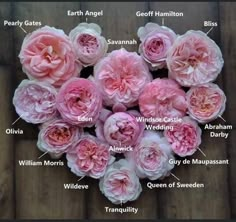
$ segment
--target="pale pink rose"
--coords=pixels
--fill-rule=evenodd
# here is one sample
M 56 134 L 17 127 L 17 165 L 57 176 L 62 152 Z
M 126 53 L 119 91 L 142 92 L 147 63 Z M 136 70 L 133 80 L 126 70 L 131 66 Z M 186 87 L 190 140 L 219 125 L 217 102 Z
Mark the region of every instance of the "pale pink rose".
M 155 118 L 159 118 L 164 120 L 164 118 L 180 118 L 185 116 L 187 109 L 186 96 L 184 91 L 180 87 L 174 80 L 166 79 L 160 79 L 158 78 L 147 84 L 144 88 L 139 98 L 139 107 L 141 112 L 144 117 L 148 118 L 152 117 Z
M 76 56 L 71 42 L 68 36 L 62 30 L 51 27 L 45 26 L 29 34 L 25 38 L 23 42 L 19 56 L 24 71 L 30 79 L 36 79 L 42 81 L 46 81 L 53 85 L 57 87 L 61 86 L 64 82 L 73 77 L 78 75 L 82 67 L 80 64 L 76 63 Z
M 76 52 L 77 59 L 85 66 L 90 66 L 95 64 L 100 59 L 105 55 L 108 49 L 108 45 L 105 38 L 101 35 L 101 31 L 102 33 L 100 26 L 94 23 L 80 23 L 79 25 L 72 30 L 69 34 L 69 36 L 73 44 L 74 48 Z
M 174 160 L 175 159 L 172 152 L 170 145 L 166 139 L 161 133 L 150 131 L 145 131 L 144 135 L 141 140 L 136 146 L 133 152 L 126 153 L 127 160 L 129 161 L 136 173 L 140 178 L 147 178 L 151 180 L 161 179 L 164 177 L 169 176 L 170 172 L 174 167 L 174 165 L 169 163 L 170 159 Z
M 186 116 L 182 120 L 182 122 L 174 123 L 170 124 L 173 128 L 173 130 L 168 129 L 164 131 L 164 134 L 168 141 L 171 145 L 173 152 L 182 157 L 193 155 L 197 150 L 198 147 L 201 143 L 201 130 L 197 123 L 197 122 Z
M 218 85 L 211 83 L 207 83 L 209 84 L 205 84 L 190 88 L 190 89 L 187 93 L 187 97 L 188 111 L 189 115 L 200 123 L 206 123 L 211 121 L 217 118 L 222 115 L 225 109 L 226 99 L 226 97 L 224 93 L 218 86 Z
M 110 53 L 96 64 L 94 68 L 94 72 L 95 80 L 102 92 L 103 98 L 105 105 L 110 106 L 120 103 L 127 107 L 131 107 L 137 104 L 138 98 L 143 88 L 147 83 L 151 81 L 151 75 L 149 72 L 148 67 L 143 60 L 137 53 L 133 52 L 129 52 L 124 49 L 119 49 L 121 50 L 116 50 Z
M 89 127 L 95 124 L 99 116 L 102 106 L 102 99 L 99 91 L 96 85 L 91 81 L 87 79 L 79 78 L 73 78 L 64 84 L 63 84 L 59 91 L 57 96 L 56 101 L 57 108 L 61 115 L 64 120 L 73 125 L 76 125 L 84 127 Z
M 56 95 L 57 93 L 55 88 L 48 83 L 40 82 L 32 80 L 23 80 L 15 91 L 13 99 L 13 104 L 15 108 L 18 115 L 27 122 L 36 124 L 45 122 L 52 119 L 57 115 L 56 104 Z
M 100 179 L 99 186 L 102 193 L 114 204 L 118 204 L 125 203 L 129 201 L 133 201 L 137 199 L 140 194 L 142 190 L 142 188 L 138 178 L 135 173 L 130 167 L 129 163 L 124 159 L 122 159 L 118 161 L 113 163 L 107 170 L 103 178 Z
M 66 156 L 68 163 L 68 167 L 72 169 L 70 170 L 78 176 L 82 177 L 84 176 L 88 176 L 96 179 L 102 177 L 105 173 L 108 166 L 113 163 L 115 159 L 110 153 L 108 144 L 103 143 L 99 141 L 96 137 L 89 135 L 83 135 L 80 140 L 74 144 L 73 148 L 68 151 Z
M 55 155 L 54 154 L 59 156 L 64 153 L 70 150 L 75 142 L 77 142 L 81 135 L 82 131 L 82 129 L 75 126 L 73 126 L 65 122 L 64 120 L 56 118 L 52 120 L 41 125 L 40 130 L 38 137 L 38 140 L 37 145 L 40 150 L 44 152 L 48 152 L 53 155 Z
M 193 86 L 214 81 L 217 77 L 220 72 L 223 66 L 224 60 L 223 62 L 222 54 L 219 48 L 213 40 L 209 38 L 206 34 L 200 31 L 187 31 L 184 35 L 180 36 L 175 40 L 174 44 L 168 53 L 167 58 L 167 64 L 169 71 L 169 77 L 174 79 L 178 82 L 183 86 Z
M 139 52 L 144 59 L 144 60 L 148 62 L 154 70 L 163 68 L 166 66 L 166 62 L 167 52 L 173 44 L 174 41 L 176 37 L 176 35 L 173 30 L 167 27 L 163 26 L 159 26 L 158 24 L 154 23 L 147 23 L 144 27 L 140 27 L 138 30 L 137 34 L 140 39 L 141 43 L 139 47 Z

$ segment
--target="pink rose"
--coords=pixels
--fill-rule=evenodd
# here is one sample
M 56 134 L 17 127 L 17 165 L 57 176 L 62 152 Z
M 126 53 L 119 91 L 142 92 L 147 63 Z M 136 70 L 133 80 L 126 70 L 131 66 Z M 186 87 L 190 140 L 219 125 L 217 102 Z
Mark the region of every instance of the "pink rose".
M 62 30 L 46 26 L 41 28 L 40 28 L 30 34 L 26 36 L 23 42 L 19 56 L 24 71 L 30 79 L 36 79 L 42 81 L 46 81 L 53 85 L 57 87 L 61 86 L 64 82 L 73 77 L 78 75 L 82 67 L 82 66 L 76 63 L 76 56 L 71 43 L 69 39 Z
M 15 108 L 18 115 L 27 122 L 36 124 L 45 122 L 52 119 L 57 115 L 56 104 L 56 95 L 57 93 L 54 87 L 46 83 L 34 81 L 35 80 L 23 80 L 15 91 L 13 99 L 13 104 Z
M 44 152 L 49 152 L 49 153 L 54 155 L 54 154 L 59 156 L 64 153 L 71 149 L 73 144 L 78 141 L 79 138 L 83 130 L 75 126 L 73 126 L 65 122 L 63 119 L 57 119 L 57 118 L 43 124 L 40 128 L 40 132 L 39 132 L 37 145 L 40 150 Z
M 138 178 L 135 173 L 130 167 L 129 163 L 126 160 L 122 159 L 118 161 L 113 163 L 107 170 L 103 178 L 100 179 L 99 186 L 102 193 L 114 204 L 118 204 L 125 203 L 129 201 L 133 201 L 137 199 L 140 194 L 142 190 L 142 188 Z
M 164 118 L 172 118 L 181 117 L 185 116 L 187 109 L 187 105 L 185 95 L 185 93 L 175 81 L 168 79 L 160 79 L 158 78 L 147 84 L 144 88 L 139 98 L 139 102 L 140 110 L 144 117 L 148 118 L 152 117 L 155 118 L 159 118 L 164 120 Z
M 133 152 L 126 153 L 127 159 L 133 167 L 137 175 L 141 178 L 147 178 L 153 180 L 159 179 L 169 175 L 171 170 L 174 168 L 174 165 L 169 163 L 169 160 L 172 159 L 174 160 L 171 149 L 170 145 L 164 137 L 159 133 L 151 131 L 145 131 L 144 135 L 141 140 L 136 146 Z
M 105 55 L 108 49 L 108 45 L 104 37 L 101 36 L 101 30 L 100 26 L 94 23 L 80 23 L 79 25 L 72 30 L 71 31 L 69 35 L 75 49 L 78 60 L 85 66 L 90 66 L 95 64 L 100 59 Z
M 167 27 L 163 26 L 159 26 L 158 24 L 154 23 L 147 23 L 144 27 L 140 27 L 137 34 L 140 39 L 141 43 L 139 47 L 139 51 L 141 55 L 144 59 L 146 61 L 151 65 L 152 69 L 160 69 L 166 66 L 166 62 L 167 52 L 173 44 L 174 41 L 176 37 L 176 35 L 172 30 Z
M 121 50 L 116 50 L 110 53 L 105 57 L 97 63 L 94 69 L 95 80 L 102 92 L 105 105 L 111 106 L 117 103 L 121 103 L 127 107 L 131 107 L 137 104 L 138 98 L 143 88 L 152 78 L 147 66 L 142 59 L 137 53 L 133 52 L 128 52 L 124 49 L 119 49 Z
M 57 108 L 61 115 L 64 120 L 73 125 L 77 125 L 83 127 L 88 127 L 94 125 L 97 120 L 99 116 L 100 111 L 102 107 L 102 99 L 99 91 L 95 84 L 91 81 L 87 79 L 79 78 L 73 78 L 66 82 L 60 89 L 57 96 L 56 101 Z
M 167 56 L 167 64 L 169 71 L 169 76 L 179 82 L 183 86 L 193 86 L 214 81 L 217 77 L 221 70 L 223 66 L 223 60 L 221 52 L 219 48 L 214 41 L 209 38 L 206 34 L 200 31 L 189 31 L 183 35 L 178 37 L 175 41 Z
M 178 155 L 182 157 L 189 156 L 196 152 L 196 151 L 198 147 L 201 143 L 201 130 L 197 123 L 195 121 L 188 117 L 184 117 L 181 123 L 176 123 L 170 124 L 173 126 L 173 130 L 166 130 L 165 129 L 164 134 L 168 141 L 171 145 L 173 151 Z
M 209 84 L 205 84 L 190 88 L 190 89 L 187 93 L 187 97 L 188 111 L 189 115 L 200 123 L 206 123 L 211 121 L 217 118 L 222 115 L 225 109 L 226 99 L 226 97 L 224 93 L 218 86 L 218 85 L 211 83 L 207 83 Z
M 68 165 L 72 172 L 81 177 L 84 176 L 89 176 L 96 179 L 101 177 L 104 175 L 108 165 L 110 165 L 115 159 L 114 157 L 110 155 L 109 148 L 110 147 L 106 144 L 101 142 L 96 138 L 90 135 L 84 135 L 78 142 L 74 144 L 73 148 L 68 151 L 66 157 L 67 157 Z

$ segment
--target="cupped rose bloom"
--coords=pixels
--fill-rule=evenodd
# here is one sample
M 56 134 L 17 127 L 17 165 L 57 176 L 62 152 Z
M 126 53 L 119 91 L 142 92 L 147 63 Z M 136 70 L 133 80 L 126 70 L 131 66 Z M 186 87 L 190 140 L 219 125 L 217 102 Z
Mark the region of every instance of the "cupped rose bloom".
M 140 39 L 141 43 L 139 47 L 139 52 L 144 59 L 146 61 L 151 65 L 152 69 L 160 69 L 165 67 L 166 66 L 166 62 L 167 52 L 173 44 L 174 41 L 176 37 L 176 35 L 174 31 L 167 27 L 163 26 L 159 26 L 158 24 L 154 23 L 147 23 L 144 27 L 140 27 L 138 30 L 137 34 Z
M 118 161 L 113 163 L 107 170 L 103 178 L 100 179 L 99 186 L 102 193 L 114 204 L 118 204 L 125 203 L 129 201 L 133 201 L 137 199 L 140 194 L 142 190 L 142 188 L 138 178 L 135 173 L 130 167 L 129 163 L 124 159 L 122 159 Z
M 101 30 L 100 26 L 94 23 L 80 23 L 79 25 L 72 30 L 69 34 L 69 36 L 73 44 L 76 54 L 78 60 L 85 66 L 90 66 L 95 64 L 100 59 L 105 55 L 108 49 L 108 45 L 105 39 L 101 34 Z
M 187 96 L 188 112 L 191 117 L 196 120 L 200 123 L 206 123 L 211 121 L 217 118 L 222 115 L 225 109 L 226 99 L 226 97 L 224 93 L 218 86 L 218 85 L 211 83 L 207 83 L 209 84 L 205 84 L 193 87 L 187 92 Z
M 187 31 L 184 35 L 180 36 L 176 39 L 167 56 L 167 64 L 169 71 L 169 77 L 174 79 L 178 82 L 183 86 L 193 86 L 210 82 L 214 81 L 217 77 L 221 70 L 223 66 L 224 60 L 223 62 L 222 54 L 219 48 L 213 40 L 209 38 L 206 34 L 200 31 Z
M 144 117 L 149 118 L 153 117 L 154 118 L 159 118 L 163 120 L 168 117 L 169 118 L 182 118 L 186 113 L 187 109 L 186 96 L 184 91 L 180 87 L 174 80 L 166 79 L 160 79 L 158 78 L 147 84 L 144 88 L 139 98 L 139 107 L 141 112 Z M 153 124 L 155 123 L 150 123 Z
M 143 60 L 137 53 L 133 52 L 129 52 L 124 49 L 119 49 L 121 50 L 116 50 L 110 53 L 96 64 L 94 68 L 94 72 L 95 80 L 101 90 L 103 96 L 104 104 L 108 106 L 112 106 L 118 103 L 125 105 L 127 107 L 131 107 L 137 104 L 138 98 L 143 88 L 147 83 L 151 81 L 151 75 L 149 72 L 147 64 Z
M 56 101 L 57 108 L 61 115 L 64 120 L 73 125 L 77 125 L 83 127 L 89 127 L 95 124 L 99 116 L 102 106 L 102 99 L 99 91 L 96 85 L 91 81 L 87 79 L 79 78 L 73 78 L 66 82 L 60 89 L 57 96 Z
M 13 99 L 13 104 L 18 115 L 27 122 L 35 124 L 43 123 L 52 119 L 57 115 L 56 104 L 56 95 L 57 93 L 55 88 L 48 83 L 40 82 L 32 80 L 23 80 L 15 91 Z
M 166 139 L 162 134 L 156 132 L 150 131 L 145 131 L 144 135 L 140 142 L 136 146 L 133 152 L 126 153 L 127 160 L 129 161 L 139 178 L 147 178 L 151 180 L 161 179 L 169 175 L 171 170 L 174 168 L 174 164 L 169 163 L 170 159 L 174 160 L 174 158 L 170 145 Z
M 75 126 L 73 126 L 69 124 L 63 120 L 58 118 L 56 118 L 52 120 L 45 123 L 41 125 L 40 130 L 38 137 L 38 140 L 37 145 L 40 150 L 44 152 L 48 152 L 53 155 L 60 156 L 71 149 L 74 143 L 78 141 L 82 133 L 82 129 Z
M 62 30 L 51 27 L 45 26 L 29 34 L 25 38 L 23 42 L 19 56 L 24 71 L 30 79 L 35 79 L 48 82 L 56 87 L 60 87 L 64 82 L 71 78 L 78 75 L 82 67 L 79 63 L 76 63 L 76 56 L 71 42 L 68 36 Z
M 201 130 L 196 121 L 195 121 L 188 117 L 183 117 L 182 122 L 176 123 L 171 124 L 173 128 L 172 130 L 169 129 L 164 131 L 164 134 L 168 141 L 171 145 L 172 150 L 178 155 L 182 157 L 189 156 L 195 153 L 196 152 L 198 147 L 201 143 Z
M 68 162 L 68 166 L 74 174 L 81 177 L 85 176 L 89 176 L 96 179 L 102 177 L 105 173 L 108 166 L 113 163 L 115 159 L 110 153 L 108 144 L 103 143 L 96 138 L 96 137 L 89 135 L 83 135 L 80 140 L 74 144 L 73 148 L 68 151 L 66 157 Z

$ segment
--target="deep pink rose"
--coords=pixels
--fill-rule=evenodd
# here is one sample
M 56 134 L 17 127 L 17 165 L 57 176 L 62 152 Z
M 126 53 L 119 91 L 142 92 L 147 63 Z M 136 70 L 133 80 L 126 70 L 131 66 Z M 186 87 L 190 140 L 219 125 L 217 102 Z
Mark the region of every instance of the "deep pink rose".
M 44 26 L 29 34 L 25 38 L 23 42 L 19 56 L 24 71 L 30 79 L 35 79 L 48 82 L 53 85 L 57 87 L 61 86 L 64 82 L 73 77 L 78 75 L 82 67 L 80 64 L 76 63 L 76 56 L 72 44 L 69 39 L 62 30 L 46 26 Z
M 209 84 L 205 84 L 190 88 L 190 89 L 187 93 L 188 112 L 191 117 L 201 123 L 206 123 L 211 121 L 217 118 L 221 115 L 222 115 L 225 109 L 226 99 L 226 97 L 224 93 L 218 86 L 218 85 L 211 83 L 207 83 Z
M 94 23 L 87 24 L 89 23 L 81 23 L 70 32 L 69 36 L 72 42 L 76 52 L 77 58 L 84 66 L 88 66 L 93 65 L 106 54 L 108 47 L 108 45 L 105 39 L 101 34 L 101 27 Z
M 142 188 L 138 178 L 135 173 L 130 167 L 129 163 L 126 160 L 122 159 L 118 161 L 113 163 L 107 170 L 104 176 L 100 180 L 99 186 L 102 193 L 114 204 L 118 204 L 125 203 L 129 201 L 133 201 L 137 199 L 140 194 L 142 190 Z
M 109 147 L 107 144 L 100 142 L 97 138 L 90 135 L 84 135 L 83 137 L 74 144 L 73 148 L 68 151 L 66 157 L 67 157 L 68 165 L 72 172 L 81 177 L 84 176 L 89 176 L 96 179 L 101 177 L 104 175 L 108 165 L 110 165 L 115 159 L 111 154 L 110 156 Z
M 170 28 L 163 26 L 159 26 L 158 24 L 154 23 L 147 23 L 144 27 L 140 27 L 137 34 L 140 39 L 141 43 L 139 47 L 139 51 L 141 55 L 144 59 L 146 61 L 151 65 L 152 69 L 160 69 L 166 66 L 166 62 L 167 52 L 173 44 L 174 41 L 176 37 L 176 34 Z
M 158 78 L 147 84 L 144 88 L 139 98 L 139 102 L 140 110 L 143 116 L 147 118 L 153 117 L 154 118 L 159 118 L 164 120 L 164 118 L 172 118 L 181 117 L 185 116 L 187 109 L 187 105 L 185 95 L 185 93 L 180 87 L 174 80 L 166 79 L 160 79 Z
M 114 104 L 121 103 L 127 107 L 131 107 L 137 104 L 138 98 L 143 88 L 147 83 L 151 81 L 151 75 L 149 72 L 148 67 L 142 59 L 137 53 L 133 52 L 128 52 L 124 49 L 123 49 L 113 51 L 97 63 L 94 69 L 95 80 L 102 92 L 105 105 L 109 106 L 113 106 Z
M 57 115 L 56 104 L 56 96 L 57 92 L 56 92 L 55 88 L 47 83 L 40 82 L 32 80 L 23 80 L 15 91 L 13 99 L 13 104 L 15 108 L 18 115 L 27 122 L 36 124 L 45 122 L 52 119 Z
M 223 62 L 222 54 L 219 48 L 213 40 L 209 38 L 206 34 L 200 31 L 187 31 L 184 35 L 180 36 L 175 40 L 174 44 L 168 53 L 167 58 L 167 64 L 169 71 L 169 77 L 174 79 L 178 82 L 183 86 L 193 86 L 214 81 L 217 77 L 220 72 L 223 66 L 224 60 Z
M 91 81 L 87 79 L 79 78 L 73 78 L 65 83 L 60 89 L 57 96 L 56 102 L 57 108 L 61 115 L 64 120 L 73 125 L 76 125 L 84 127 L 88 127 L 94 125 L 97 120 L 102 107 L 102 99 L 99 91 L 96 85 Z
M 184 117 L 181 123 L 175 123 L 171 124 L 173 128 L 173 130 L 166 130 L 165 129 L 164 134 L 168 141 L 171 145 L 173 151 L 178 155 L 182 157 L 189 156 L 196 152 L 196 151 L 198 147 L 201 143 L 201 130 L 196 121 L 195 121 L 188 117 Z

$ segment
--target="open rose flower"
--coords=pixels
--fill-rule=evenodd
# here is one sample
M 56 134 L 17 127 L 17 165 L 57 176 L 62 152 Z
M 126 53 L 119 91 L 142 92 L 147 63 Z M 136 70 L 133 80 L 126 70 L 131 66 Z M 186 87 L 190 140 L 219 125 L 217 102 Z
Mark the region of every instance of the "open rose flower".
M 139 102 L 140 110 L 144 117 L 148 118 L 150 117 L 163 119 L 168 117 L 169 118 L 174 118 L 181 117 L 185 116 L 187 109 L 186 96 L 184 91 L 180 87 L 174 80 L 166 79 L 156 79 L 149 83 L 145 86 L 139 98 Z
M 152 69 L 160 69 L 166 66 L 166 62 L 167 52 L 173 44 L 174 41 L 176 37 L 176 34 L 170 28 L 163 26 L 159 26 L 158 24 L 154 23 L 147 23 L 144 27 L 140 27 L 137 34 L 140 39 L 141 43 L 139 47 L 139 51 L 141 55 L 144 59 L 146 61 L 151 65 Z
M 73 148 L 68 151 L 66 157 L 67 157 L 68 165 L 72 172 L 81 177 L 85 176 L 89 176 L 96 179 L 102 177 L 105 173 L 107 168 L 115 159 L 111 154 L 110 156 L 109 147 L 107 144 L 100 142 L 97 138 L 90 135 L 84 135 L 78 142 L 74 144 Z
M 179 82 L 182 86 L 193 86 L 214 81 L 217 77 L 221 70 L 223 65 L 223 61 L 222 54 L 219 48 L 214 41 L 209 38 L 206 34 L 200 31 L 187 31 L 184 35 L 180 36 L 175 40 L 174 44 L 168 53 L 167 58 L 167 64 L 169 71 L 169 77 L 174 79 Z
M 122 159 L 118 161 L 113 163 L 107 170 L 103 178 L 100 179 L 99 186 L 101 191 L 112 203 L 117 204 L 125 203 L 129 201 L 133 201 L 137 199 L 140 194 L 142 190 L 142 188 L 138 178 L 135 173 L 130 167 L 129 163 L 126 160 Z
M 142 139 L 136 146 L 133 152 L 126 153 L 127 160 L 128 160 L 134 169 L 137 175 L 141 178 L 147 178 L 151 180 L 161 179 L 164 177 L 169 175 L 171 170 L 174 168 L 174 165 L 169 163 L 169 159 L 174 159 L 170 145 L 167 141 L 165 137 L 158 133 L 150 131 L 145 131 L 144 135 Z
M 198 147 L 201 143 L 201 130 L 196 121 L 195 121 L 188 117 L 183 117 L 182 122 L 176 123 L 171 124 L 173 128 L 173 130 L 168 129 L 164 131 L 164 134 L 168 141 L 171 145 L 173 152 L 182 157 L 189 156 L 196 152 L 196 151 Z
M 105 39 L 101 34 L 101 30 L 100 26 L 94 23 L 80 23 L 79 25 L 72 30 L 71 31 L 69 35 L 75 49 L 76 54 L 77 58 L 84 66 L 88 66 L 93 65 L 106 54 L 108 47 L 108 45 Z
M 105 57 L 97 63 L 94 69 L 95 80 L 101 90 L 103 97 L 105 105 L 112 106 L 117 103 L 121 103 L 127 107 L 131 107 L 137 104 L 138 98 L 143 88 L 147 83 L 151 81 L 151 75 L 149 72 L 148 67 L 143 60 L 137 53 L 133 52 L 128 52 L 124 49 L 119 49 L 121 50 L 116 50 L 110 53 Z
M 38 140 L 37 145 L 40 150 L 44 152 L 48 152 L 55 157 L 56 156 L 60 156 L 64 153 L 70 150 L 75 142 L 77 142 L 81 135 L 82 131 L 82 129 L 75 126 L 73 126 L 65 122 L 64 120 L 56 118 L 52 120 L 41 125 L 40 130 L 38 137 Z
M 84 127 L 89 127 L 95 124 L 99 116 L 102 106 L 102 99 L 99 91 L 96 85 L 91 81 L 87 79 L 79 78 L 73 78 L 66 82 L 60 89 L 57 96 L 56 101 L 57 108 L 61 115 L 64 120 L 73 125 L 76 125 Z
M 18 115 L 27 122 L 35 124 L 42 123 L 52 119 L 57 115 L 56 104 L 56 95 L 57 93 L 55 88 L 47 83 L 39 82 L 32 80 L 23 80 L 15 91 L 13 99 L 13 104 L 15 108 Z
M 61 86 L 64 82 L 73 77 L 78 75 L 82 67 L 80 64 L 76 63 L 76 56 L 71 42 L 68 36 L 66 36 L 63 30 L 58 29 L 51 27 L 45 26 L 31 33 L 26 36 L 23 42 L 19 56 L 24 71 L 30 79 L 35 79 L 48 82 L 56 87 Z
M 224 93 L 218 86 L 218 85 L 211 83 L 207 83 L 209 84 L 205 84 L 190 88 L 190 89 L 187 93 L 188 112 L 191 117 L 201 123 L 206 123 L 211 121 L 217 118 L 222 115 L 225 109 L 226 99 L 226 97 Z

